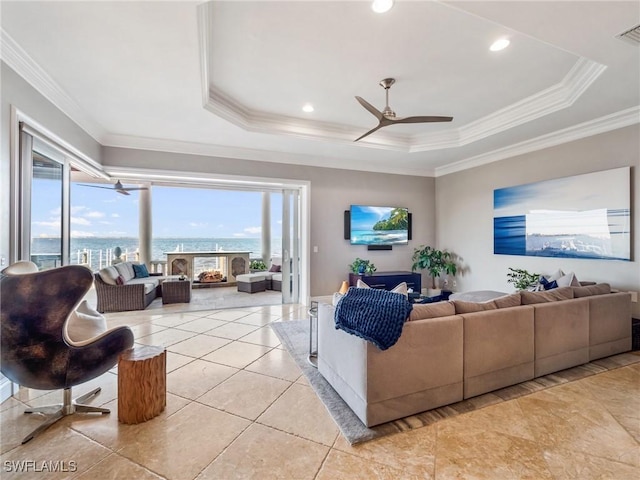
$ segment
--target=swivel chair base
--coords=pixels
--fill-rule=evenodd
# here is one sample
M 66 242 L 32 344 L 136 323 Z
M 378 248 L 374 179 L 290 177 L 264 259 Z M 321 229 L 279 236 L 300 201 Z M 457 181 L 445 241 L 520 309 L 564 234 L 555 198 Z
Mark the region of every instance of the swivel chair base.
M 22 440 L 23 445 L 41 433 L 56 422 L 66 416 L 76 413 L 94 413 L 109 414 L 111 410 L 84 404 L 88 400 L 100 393 L 101 388 L 99 387 L 83 395 L 72 400 L 70 387 L 63 390 L 63 403 L 32 408 L 25 410 L 25 414 L 39 413 L 41 414 L 50 415 L 45 421 Z

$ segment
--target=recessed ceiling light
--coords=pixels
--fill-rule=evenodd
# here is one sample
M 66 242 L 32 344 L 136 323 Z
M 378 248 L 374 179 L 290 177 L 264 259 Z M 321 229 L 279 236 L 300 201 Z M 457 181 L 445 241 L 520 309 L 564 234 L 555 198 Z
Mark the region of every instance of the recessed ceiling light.
M 379 13 L 384 13 L 388 11 L 392 8 L 394 4 L 394 0 L 374 0 L 371 7 L 374 12 Z
M 314 108 L 312 104 L 308 103 L 304 105 L 303 104 L 302 110 L 307 113 L 310 113 L 314 111 Z
M 490 46 L 490 50 L 493 51 L 499 51 L 505 49 L 510 43 L 509 39 L 505 38 L 502 38 L 497 40 Z

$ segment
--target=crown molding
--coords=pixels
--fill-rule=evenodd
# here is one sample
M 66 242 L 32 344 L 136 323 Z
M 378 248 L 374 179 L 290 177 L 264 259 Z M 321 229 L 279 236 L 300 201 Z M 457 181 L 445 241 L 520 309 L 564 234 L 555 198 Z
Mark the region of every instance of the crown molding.
M 640 123 L 640 106 L 636 106 L 618 112 L 538 137 L 466 159 L 435 169 L 435 176 L 437 177 L 465 170 L 508 158 L 555 146 L 599 134 L 636 124 Z
M 409 136 L 394 134 L 384 131 L 358 142 L 357 146 L 413 153 L 460 147 L 489 137 L 571 106 L 605 70 L 606 66 L 579 56 L 576 63 L 560 82 L 532 95 L 465 125 L 436 133 Z M 199 25 L 199 39 L 203 103 L 205 109 L 247 131 L 263 133 L 294 135 L 300 137 L 342 143 L 351 142 L 362 133 L 361 129 L 349 126 L 272 114 L 250 109 L 237 100 L 231 98 L 214 85 L 211 73 L 215 67 L 210 58 L 213 35 L 210 28 L 213 22 L 208 21 L 214 13 L 211 4 L 207 2 L 198 9 Z
M 65 114 L 89 135 L 99 143 L 106 133 L 103 127 L 96 122 L 82 107 L 65 92 L 51 76 L 30 57 L 4 29 L 0 28 L 0 58 L 11 68 L 57 108 Z
M 108 134 L 101 145 L 107 147 L 124 148 L 181 154 L 254 161 L 337 169 L 405 175 L 434 177 L 434 168 L 400 167 L 396 164 L 381 166 L 374 166 L 365 158 L 345 162 L 344 159 L 332 157 L 310 155 L 286 152 L 207 144 L 202 143 L 143 137 Z

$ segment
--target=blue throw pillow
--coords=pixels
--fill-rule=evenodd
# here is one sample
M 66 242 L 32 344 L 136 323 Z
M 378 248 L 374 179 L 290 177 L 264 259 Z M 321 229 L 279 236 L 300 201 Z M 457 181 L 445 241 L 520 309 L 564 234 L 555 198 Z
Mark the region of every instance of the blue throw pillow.
M 545 276 L 541 276 L 539 280 L 540 284 L 543 286 L 544 290 L 550 290 L 558 287 L 556 280 L 551 281 L 551 282 L 544 277 Z
M 145 278 L 150 276 L 146 266 L 145 264 L 136 265 L 138 264 L 132 264 L 136 278 Z

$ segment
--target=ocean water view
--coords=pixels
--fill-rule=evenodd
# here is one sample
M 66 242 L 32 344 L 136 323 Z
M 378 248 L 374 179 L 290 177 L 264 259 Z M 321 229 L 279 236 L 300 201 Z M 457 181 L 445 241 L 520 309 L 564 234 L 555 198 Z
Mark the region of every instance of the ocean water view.
M 152 243 L 152 261 L 167 261 L 166 253 L 178 251 L 190 252 L 209 251 L 251 251 L 250 258 L 261 258 L 262 243 L 260 238 L 198 238 L 168 237 L 166 238 L 153 238 Z M 134 237 L 85 237 L 70 239 L 70 264 L 88 264 L 92 270 L 97 270 L 109 264 L 113 256 L 113 251 L 116 247 L 120 247 L 123 259 L 136 260 L 135 254 L 139 248 L 139 239 Z M 31 246 L 32 258 L 50 262 L 59 259 L 61 239 L 56 237 L 33 238 Z M 281 238 L 271 238 L 271 255 L 280 255 L 281 249 Z

